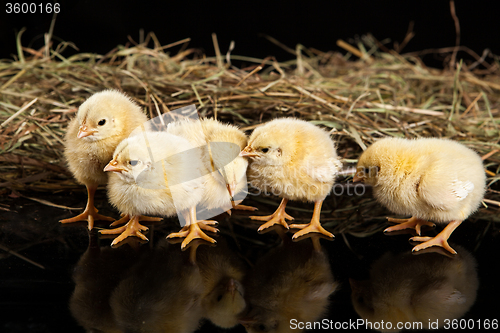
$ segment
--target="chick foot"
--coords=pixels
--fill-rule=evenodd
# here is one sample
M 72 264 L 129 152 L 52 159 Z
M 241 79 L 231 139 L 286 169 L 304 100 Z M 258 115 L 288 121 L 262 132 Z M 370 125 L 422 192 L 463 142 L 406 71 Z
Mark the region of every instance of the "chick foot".
M 248 206 L 239 204 L 235 204 L 232 200 L 232 209 L 237 210 L 254 211 L 259 209 L 257 208 L 252 206 Z M 231 209 L 230 209 L 226 211 L 227 214 L 231 216 Z
M 421 227 L 424 226 L 428 226 L 432 228 L 435 227 L 435 224 L 431 222 L 420 219 L 413 216 L 412 218 L 406 219 L 387 218 L 388 222 L 398 223 L 397 225 L 384 229 L 384 233 L 402 230 L 409 229 L 414 229 L 420 237 L 421 233 Z
M 290 225 L 290 228 L 295 229 L 302 229 L 294 234 L 292 238 L 293 241 L 299 241 L 311 237 L 317 238 L 318 237 L 324 238 L 330 240 L 334 240 L 334 235 L 326 230 L 321 226 L 320 220 L 320 216 L 322 201 L 315 202 L 313 216 L 309 224 L 294 224 Z
M 449 252 L 453 254 L 458 253 L 448 244 L 447 240 L 455 229 L 463 222 L 461 221 L 452 221 L 436 236 L 432 238 L 430 237 L 414 237 L 410 238 L 410 241 L 423 242 L 412 249 L 412 252 L 417 252 L 424 249 L 428 248 L 432 246 L 439 246 L 443 248 Z
M 250 216 L 251 220 L 268 221 L 261 225 L 258 230 L 259 233 L 264 233 L 270 230 L 271 227 L 278 224 L 282 226 L 287 230 L 289 230 L 289 226 L 285 219 L 293 220 L 294 218 L 286 213 L 285 210 L 288 199 L 283 198 L 282 201 L 276 211 L 272 215 L 264 216 Z
M 133 216 L 128 223 L 124 226 L 117 228 L 109 230 L 100 230 L 100 234 L 121 234 L 116 238 L 114 239 L 111 245 L 115 245 L 130 236 L 136 236 L 143 240 L 148 241 L 148 239 L 145 235 L 140 232 L 142 231 L 146 231 L 149 229 L 139 223 L 139 216 Z
M 214 239 L 208 236 L 203 230 L 206 230 L 211 232 L 218 233 L 218 229 L 210 226 L 211 225 L 217 225 L 217 221 L 202 220 L 195 223 L 189 224 L 182 228 L 180 232 L 176 233 L 172 233 L 167 236 L 167 239 L 176 238 L 185 238 L 181 245 L 181 250 L 184 250 L 191 246 L 191 242 L 195 240 L 200 239 L 208 242 L 212 244 L 218 243 Z
M 121 225 L 129 221 L 130 220 L 130 216 L 126 214 L 124 214 L 120 219 L 116 220 L 112 223 L 111 222 L 110 227 Z M 140 215 L 139 217 L 139 221 L 148 222 L 158 222 L 162 220 L 162 218 L 145 216 L 144 215 Z
M 110 217 L 98 214 L 98 210 L 94 207 L 94 196 L 97 186 L 87 186 L 88 199 L 86 207 L 83 213 L 71 218 L 60 220 L 59 222 L 64 224 L 68 223 L 72 223 L 80 221 L 87 220 L 88 222 L 88 230 L 92 230 L 94 226 L 94 221 L 97 220 L 113 221 L 114 219 Z

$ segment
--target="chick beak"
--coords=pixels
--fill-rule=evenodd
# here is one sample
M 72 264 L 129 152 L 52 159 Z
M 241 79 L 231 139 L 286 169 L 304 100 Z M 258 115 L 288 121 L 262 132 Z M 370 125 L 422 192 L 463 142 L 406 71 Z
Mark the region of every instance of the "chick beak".
M 125 170 L 123 167 L 119 166 L 118 162 L 114 160 L 112 160 L 105 166 L 104 171 L 107 172 L 107 171 L 118 172 L 120 173 Z
M 353 178 L 353 182 L 359 182 L 364 181 L 365 177 L 361 175 L 358 174 L 360 173 L 356 173 Z
M 226 184 L 227 189 L 231 198 L 234 198 L 236 189 L 236 184 L 234 183 L 230 183 L 232 184 Z
M 234 299 L 235 294 L 237 290 L 237 287 L 234 279 L 230 279 L 227 286 L 227 290 L 231 295 L 232 299 Z
M 80 126 L 79 129 L 77 136 L 78 139 L 92 135 L 97 131 L 93 129 L 91 129 L 86 125 L 84 124 Z
M 259 155 L 254 151 L 252 147 L 248 146 L 247 146 L 240 152 L 239 156 L 246 157 L 255 157 Z

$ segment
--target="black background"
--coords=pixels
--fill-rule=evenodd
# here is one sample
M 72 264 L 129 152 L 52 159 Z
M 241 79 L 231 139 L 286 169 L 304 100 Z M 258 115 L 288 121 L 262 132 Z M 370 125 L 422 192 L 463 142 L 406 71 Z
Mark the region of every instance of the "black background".
M 448 0 L 434 0 L 406 1 L 402 0 L 300 1 L 249 1 L 245 2 L 227 1 L 166 1 L 152 0 L 134 1 L 60 0 L 61 10 L 56 19 L 54 36 L 61 40 L 73 42 L 81 52 L 93 52 L 104 54 L 119 44 L 124 45 L 129 35 L 138 42 L 140 28 L 146 33 L 151 31 L 156 34 L 161 44 L 165 45 L 185 38 L 191 38 L 190 47 L 200 48 L 208 55 L 213 55 L 214 51 L 211 34 L 215 32 L 218 36 L 221 52 L 225 54 L 232 39 L 237 44 L 233 54 L 263 58 L 269 55 L 275 56 L 281 61 L 290 60 L 293 56 L 264 38 L 263 34 L 270 35 L 293 49 L 298 43 L 324 51 L 341 50 L 335 45 L 338 39 L 347 40 L 370 32 L 379 40 L 391 39 L 387 46 L 392 48 L 394 42 L 402 42 L 412 21 L 415 36 L 402 52 L 409 52 L 432 48 L 455 46 L 455 29 Z M 498 36 L 500 26 L 495 1 L 457 1 L 455 5 L 461 28 L 461 43 L 480 55 L 486 47 L 496 54 L 500 54 L 500 42 Z M 1 9 L 0 26 L 0 58 L 10 58 L 16 53 L 15 33 L 24 27 L 28 28 L 22 37 L 22 44 L 37 49 L 43 45 L 43 33 L 49 31 L 52 14 L 5 14 L 6 7 Z M 433 65 L 440 65 L 430 55 L 426 61 L 434 61 Z

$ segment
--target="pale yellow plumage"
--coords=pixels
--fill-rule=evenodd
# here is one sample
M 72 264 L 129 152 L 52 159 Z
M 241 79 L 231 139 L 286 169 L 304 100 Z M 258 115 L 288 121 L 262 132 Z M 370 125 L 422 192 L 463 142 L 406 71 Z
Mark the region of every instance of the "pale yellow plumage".
M 322 228 L 319 221 L 319 217 L 322 203 L 331 190 L 336 176 L 341 167 L 341 163 L 337 155 L 333 142 L 327 132 L 305 121 L 293 118 L 281 118 L 269 122 L 255 129 L 249 139 L 247 147 L 242 151 L 241 155 L 250 157 L 252 161 L 248 169 L 247 176 L 251 185 L 261 190 L 265 193 L 274 194 L 283 198 L 281 205 L 273 215 L 266 217 L 251 217 L 258 220 L 269 221 L 258 229 L 262 231 L 278 223 L 288 230 L 286 219 L 293 219 L 285 211 L 287 200 L 294 200 L 314 202 L 315 206 L 313 217 L 309 225 L 293 225 L 289 227 L 304 229 L 294 234 L 294 240 L 304 237 L 319 236 L 330 238 L 334 236 Z
M 202 150 L 202 158 L 204 163 L 206 176 L 206 192 L 200 205 L 208 209 L 221 208 L 227 206 L 231 198 L 228 188 L 235 194 L 242 190 L 246 184 L 246 171 L 248 162 L 245 158 L 238 156 L 240 150 L 245 147 L 247 140 L 246 135 L 236 127 L 229 124 L 225 124 L 213 119 L 202 119 L 200 120 L 189 120 L 177 122 L 169 124 L 167 132 L 176 135 L 186 138 L 193 146 L 198 147 Z M 210 144 L 209 148 L 206 144 Z
M 190 219 L 196 217 L 191 216 L 191 210 L 201 201 L 204 190 L 204 180 L 201 176 L 203 167 L 200 153 L 186 139 L 162 132 L 141 132 L 121 142 L 116 149 L 112 160 L 105 169 L 112 172 L 108 186 L 108 194 L 110 202 L 121 212 L 132 217 L 125 227 L 109 230 L 100 230 L 104 234 L 112 234 L 123 233 L 113 241 L 114 245 L 131 234 L 146 239 L 140 231 L 148 229 L 138 223 L 138 216 L 144 214 L 172 216 L 178 213 L 189 215 L 188 225 L 192 224 Z
M 186 120 L 170 123 L 167 129 L 168 133 L 182 137 L 186 139 L 201 152 L 205 189 L 202 199 L 199 203 L 199 208 L 211 210 L 208 214 L 218 214 L 231 209 L 234 205 L 232 201 L 235 195 L 246 188 L 246 171 L 248 164 L 247 160 L 239 155 L 240 150 L 245 146 L 247 137 L 236 127 L 228 124 L 224 124 L 214 119 L 203 119 L 201 120 Z M 178 233 L 172 233 L 167 237 L 172 238 L 185 237 L 189 235 L 185 227 Z M 184 247 L 190 244 L 184 240 Z M 208 219 L 214 215 L 203 216 Z M 241 208 L 249 208 L 245 206 Z
M 418 245 L 415 251 L 434 245 L 442 246 L 451 252 L 456 252 L 445 243 L 449 235 L 461 222 L 478 209 L 485 192 L 485 174 L 481 159 L 474 151 L 457 142 L 445 139 L 425 138 L 411 140 L 396 138 L 385 138 L 371 145 L 361 156 L 358 163 L 358 171 L 354 180 L 362 180 L 373 186 L 373 193 L 377 200 L 395 213 L 403 215 L 411 215 L 412 219 L 399 220 L 390 219 L 403 224 L 386 229 L 390 231 L 413 227 L 420 233 L 420 226 L 430 224 L 427 220 L 439 223 L 446 223 L 451 222 L 442 236 L 431 242 Z M 427 241 L 431 239 L 417 237 L 413 239 Z
M 106 90 L 93 95 L 84 102 L 80 107 L 75 118 L 70 122 L 65 138 L 65 156 L 70 170 L 79 183 L 86 185 L 89 197 L 85 212 L 73 218 L 62 220 L 63 224 L 88 219 L 88 227 L 92 230 L 94 219 L 114 220 L 98 214 L 94 206 L 94 193 L 98 185 L 107 183 L 107 174 L 103 171 L 104 167 L 111 159 L 116 146 L 138 126 L 147 121 L 147 117 L 135 103 L 123 94 L 115 90 Z

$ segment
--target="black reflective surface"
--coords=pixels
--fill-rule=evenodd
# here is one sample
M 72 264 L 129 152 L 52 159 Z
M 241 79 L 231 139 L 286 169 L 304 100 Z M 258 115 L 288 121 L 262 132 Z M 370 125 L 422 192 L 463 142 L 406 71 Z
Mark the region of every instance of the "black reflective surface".
M 191 287 L 181 288 L 187 277 L 198 274 L 185 258 L 188 253 L 179 251 L 179 244 L 166 246 L 165 235 L 179 228 L 175 219 L 167 219 L 158 224 L 151 225 L 148 233 L 149 243 L 135 246 L 124 245 L 116 249 L 110 248 L 111 239 L 99 239 L 96 232 L 89 233 L 84 223 L 67 226 L 59 224 L 60 220 L 78 213 L 40 203 L 26 197 L 42 199 L 54 204 L 83 208 L 86 198 L 84 190 L 70 193 L 52 194 L 29 192 L 3 194 L 0 216 L 0 308 L 3 318 L 0 323 L 0 332 L 85 332 L 82 322 L 105 320 L 123 303 L 117 296 L 111 303 L 110 296 L 126 277 L 135 276 L 134 299 L 143 298 L 145 307 L 159 309 L 153 298 L 163 294 L 168 300 L 165 283 L 172 276 L 167 272 L 187 272 L 183 278 L 173 284 L 184 290 L 167 304 L 189 302 Z M 260 235 L 255 230 L 257 226 L 248 219 L 249 212 L 236 212 L 230 217 L 224 213 L 216 218 L 220 223 L 219 244 L 227 243 L 228 251 L 248 268 L 246 298 L 253 303 L 253 311 L 264 303 L 268 317 L 280 318 L 280 332 L 290 316 L 304 316 L 331 328 L 343 326 L 352 328 L 359 318 L 352 305 L 350 279 L 360 281 L 370 278 L 370 267 L 389 251 L 395 257 L 410 251 L 412 247 L 408 242 L 409 235 L 386 236 L 380 230 L 367 237 L 357 237 L 348 233 L 342 234 L 337 232 L 335 241 L 320 240 L 326 256 L 322 259 L 315 257 L 310 240 L 282 245 L 276 232 Z M 497 271 L 500 255 L 499 231 L 494 222 L 470 219 L 462 224 L 452 235 L 450 242 L 471 254 L 477 262 L 477 275 L 479 283 L 476 300 L 459 323 L 477 328 L 500 318 L 497 305 L 500 294 L 499 277 Z M 191 312 L 184 320 L 200 322 L 198 332 L 246 332 L 241 324 L 229 330 L 219 328 Z M 323 217 L 327 227 L 336 215 L 329 208 L 341 210 L 345 202 L 341 198 L 331 196 L 325 202 Z M 86 296 L 94 306 L 74 306 L 72 296 L 75 289 L 75 282 L 81 286 L 87 284 Z M 291 203 L 287 211 L 299 221 L 307 221 L 311 213 L 301 211 L 313 209 L 307 204 Z M 259 206 L 258 216 L 274 211 L 280 201 L 274 198 L 264 198 L 276 204 L 257 202 L 251 196 L 244 204 Z M 101 213 L 118 217 L 116 212 L 108 206 L 104 191 L 99 190 L 95 199 Z M 397 270 L 388 268 L 386 274 L 397 281 Z M 176 269 L 166 267 L 177 255 Z M 252 317 L 252 309 L 248 309 L 243 321 Z M 303 315 L 305 309 L 321 313 Z M 496 218 L 495 208 L 491 208 L 492 220 Z M 365 218 L 357 217 L 355 208 L 350 219 Z M 321 301 L 326 298 L 324 314 Z M 418 256 L 440 256 L 432 253 Z M 278 320 L 271 320 L 271 329 Z M 365 326 L 355 326 L 359 330 L 364 330 Z M 371 199 L 367 193 L 362 199 Z M 298 297 L 289 299 L 290 293 Z M 144 310 L 150 315 L 154 310 Z M 132 321 L 138 319 L 129 314 Z M 396 259 L 388 261 L 398 264 Z M 133 293 L 125 289 L 124 294 Z

